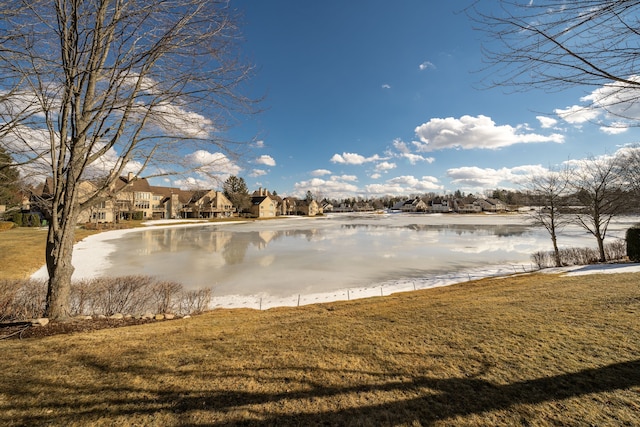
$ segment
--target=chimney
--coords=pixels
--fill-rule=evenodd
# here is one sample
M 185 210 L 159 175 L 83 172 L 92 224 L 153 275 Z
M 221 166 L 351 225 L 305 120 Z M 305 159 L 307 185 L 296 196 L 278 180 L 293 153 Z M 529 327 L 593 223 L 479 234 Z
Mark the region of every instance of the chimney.
M 133 180 L 134 176 L 135 175 L 131 172 L 129 172 L 127 176 L 127 181 L 130 182 Z

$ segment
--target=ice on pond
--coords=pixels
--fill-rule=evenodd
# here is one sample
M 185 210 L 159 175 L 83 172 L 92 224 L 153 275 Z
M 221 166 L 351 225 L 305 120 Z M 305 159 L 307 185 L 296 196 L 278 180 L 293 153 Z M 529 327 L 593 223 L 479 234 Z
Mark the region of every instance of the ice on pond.
M 220 306 L 246 305 L 239 300 L 248 298 L 254 305 L 258 299 L 263 306 L 302 304 L 322 300 L 348 299 L 390 293 L 394 291 L 444 285 L 486 275 L 527 271 L 532 269 L 530 257 L 533 252 L 550 250 L 550 240 L 546 230 L 529 225 L 524 215 L 350 215 L 342 214 L 315 218 L 285 218 L 273 221 L 258 221 L 242 223 L 209 223 L 205 225 L 156 227 L 116 234 L 103 233 L 98 242 L 77 245 L 74 253 L 75 277 L 99 276 L 149 275 L 180 283 L 191 289 L 210 287 Z M 594 246 L 595 240 L 581 229 L 569 227 L 563 231 L 560 244 L 564 246 Z M 611 230 L 609 239 L 624 237 L 624 231 L 634 222 L 630 218 L 629 223 L 620 220 Z M 89 261 L 97 259 L 102 262 L 87 265 Z

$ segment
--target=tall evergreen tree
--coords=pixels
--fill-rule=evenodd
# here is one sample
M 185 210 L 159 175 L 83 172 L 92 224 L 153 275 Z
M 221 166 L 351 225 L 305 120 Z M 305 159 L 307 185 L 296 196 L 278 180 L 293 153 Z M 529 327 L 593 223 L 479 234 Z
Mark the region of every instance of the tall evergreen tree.
M 232 203 L 239 213 L 248 210 L 251 204 L 251 196 L 249 195 L 247 186 L 245 181 L 242 177 L 232 176 L 227 179 L 223 185 L 223 190 L 224 194 Z

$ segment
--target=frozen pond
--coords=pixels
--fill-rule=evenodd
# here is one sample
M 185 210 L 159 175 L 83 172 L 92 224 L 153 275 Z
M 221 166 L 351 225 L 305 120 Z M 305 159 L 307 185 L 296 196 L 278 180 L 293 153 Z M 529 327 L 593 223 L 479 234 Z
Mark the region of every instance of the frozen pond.
M 523 215 L 413 215 L 409 214 L 371 215 L 336 214 L 320 218 L 285 218 L 277 220 L 240 223 L 223 223 L 193 226 L 150 227 L 140 231 L 127 232 L 109 240 L 107 232 L 99 245 L 91 244 L 85 249 L 79 243 L 74 254 L 77 259 L 102 259 L 89 268 L 78 265 L 77 276 L 95 276 L 150 275 L 182 283 L 188 288 L 212 287 L 219 306 L 247 305 L 238 303 L 238 298 L 260 298 L 260 304 L 287 305 L 309 302 L 309 298 L 344 299 L 446 284 L 492 274 L 504 274 L 532 269 L 530 255 L 536 251 L 552 249 L 547 230 L 527 225 Z M 595 239 L 582 229 L 566 227 L 559 240 L 560 246 L 595 247 Z M 637 222 L 638 218 L 622 218 L 611 226 L 607 241 L 623 237 L 627 228 Z M 89 255 L 89 249 L 100 253 Z

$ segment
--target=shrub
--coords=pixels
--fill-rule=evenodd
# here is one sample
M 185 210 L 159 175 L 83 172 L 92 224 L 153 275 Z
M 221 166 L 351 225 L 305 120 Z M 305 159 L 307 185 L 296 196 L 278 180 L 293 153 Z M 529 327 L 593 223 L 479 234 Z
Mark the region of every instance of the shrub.
M 27 225 L 30 227 L 40 227 L 41 225 L 41 220 L 39 215 L 37 214 L 28 214 L 26 220 Z
M 98 278 L 76 281 L 72 283 L 70 299 L 70 316 L 85 315 L 111 315 L 117 313 L 136 315 L 148 312 L 178 314 L 182 315 L 200 313 L 208 310 L 212 296 L 212 289 L 184 290 L 180 283 L 158 281 L 154 278 L 147 276 L 125 276 L 110 278 Z M 47 288 L 46 281 L 25 279 L 21 280 L 0 280 L 0 321 L 17 321 L 41 317 L 44 312 Z
M 605 246 L 605 254 L 607 260 L 620 260 L 624 259 L 627 254 L 626 243 L 625 239 L 618 239 L 606 245 Z
M 21 280 L 6 280 L 0 281 L 0 320 L 9 321 L 23 320 L 41 317 L 44 314 L 46 294 L 46 285 L 45 281 L 26 279 Z
M 562 265 L 566 266 L 575 265 L 586 265 L 598 263 L 599 257 L 598 249 L 586 247 L 580 248 L 570 247 L 572 248 L 563 248 L 559 250 Z M 612 260 L 616 260 L 624 258 L 624 252 L 625 242 L 621 238 L 611 243 L 605 244 L 605 254 L 607 259 Z M 547 252 L 537 252 L 531 255 L 532 262 L 539 268 L 546 268 L 555 266 L 553 251 Z
M 209 307 L 212 296 L 212 290 L 208 288 L 197 290 L 183 291 L 178 310 L 180 314 L 197 314 L 206 311 Z
M 23 224 L 23 214 L 21 213 L 14 213 L 12 217 L 12 221 L 16 224 L 17 227 L 21 227 Z
M 626 233 L 626 243 L 627 255 L 630 261 L 636 262 L 640 262 L 640 225 L 636 225 L 633 227 L 628 229 Z
M 133 212 L 132 216 L 132 220 L 142 220 L 144 216 L 144 213 L 141 211 L 135 211 L 137 212 Z
M 19 281 L 13 280 L 0 280 L 0 321 L 7 321 L 15 320 L 14 309 L 14 303 L 16 295 L 22 285 Z
M 151 277 L 143 276 L 124 276 L 124 277 L 91 279 L 86 286 L 88 290 L 86 298 L 88 306 L 85 308 L 95 314 L 111 315 L 117 313 L 127 313 L 131 314 L 144 312 L 148 309 L 152 288 L 154 281 Z
M 174 282 L 158 282 L 153 288 L 153 298 L 155 302 L 155 309 L 156 313 L 173 313 L 175 310 L 175 302 L 179 294 L 182 290 L 182 285 Z
M 538 269 L 544 268 L 550 266 L 552 262 L 550 258 L 551 252 L 549 252 L 539 251 L 531 255 L 531 259 L 535 266 L 536 265 Z

